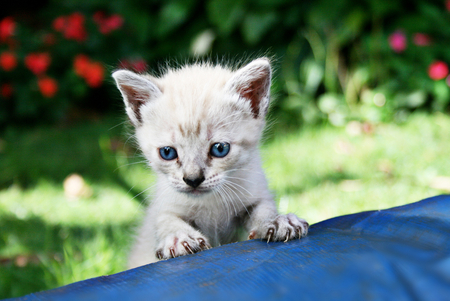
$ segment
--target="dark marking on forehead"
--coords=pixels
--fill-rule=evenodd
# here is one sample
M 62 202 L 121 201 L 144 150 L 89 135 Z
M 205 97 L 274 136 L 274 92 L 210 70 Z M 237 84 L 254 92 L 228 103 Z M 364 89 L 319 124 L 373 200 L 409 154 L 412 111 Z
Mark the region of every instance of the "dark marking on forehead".
M 192 136 L 199 137 L 201 133 L 202 125 L 201 126 L 201 121 L 199 121 L 195 124 L 185 125 L 179 125 L 179 130 L 182 136 L 185 137 Z
M 200 135 L 201 131 L 201 123 L 202 122 L 198 121 L 197 126 L 195 131 L 195 135 L 198 136 Z
M 185 136 L 185 132 L 182 125 L 180 123 L 179 126 L 179 130 L 182 136 Z
M 246 139 L 242 139 L 242 140 L 234 142 L 234 144 L 240 145 L 242 147 L 246 149 L 250 148 L 258 143 L 256 142 L 258 141 L 253 141 Z

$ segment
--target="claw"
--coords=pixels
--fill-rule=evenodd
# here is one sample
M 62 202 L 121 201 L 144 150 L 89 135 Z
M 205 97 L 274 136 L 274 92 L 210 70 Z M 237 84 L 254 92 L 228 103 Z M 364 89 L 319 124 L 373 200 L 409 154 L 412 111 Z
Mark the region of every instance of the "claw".
M 160 260 L 164 259 L 163 258 L 161 249 L 160 251 L 159 249 L 156 253 L 157 258 Z
M 291 232 L 289 229 L 288 232 L 286 236 L 286 239 L 283 241 L 285 242 L 289 241 Z
M 182 243 L 184 247 L 186 250 L 187 251 L 191 254 L 195 254 L 194 253 L 190 246 L 187 242 L 184 242 Z
M 175 255 L 175 250 L 173 248 L 169 248 L 171 254 L 173 258 L 177 257 Z
M 198 238 L 198 239 L 200 246 L 201 249 L 203 250 L 207 249 L 206 250 L 210 249 L 210 247 L 205 241 L 203 238 Z
M 256 231 L 251 231 L 249 234 L 248 238 L 249 240 L 252 239 L 256 238 Z
M 184 241 L 181 243 L 186 250 L 188 252 L 192 254 L 194 254 L 194 251 L 192 251 L 191 246 L 185 241 Z
M 273 235 L 274 231 L 274 229 L 269 229 L 267 233 L 268 237 L 267 243 L 269 243 Z
M 304 238 L 304 235 L 302 231 L 302 228 L 301 227 L 297 227 L 297 228 L 299 235 L 298 239 L 300 240 L 303 236 Z

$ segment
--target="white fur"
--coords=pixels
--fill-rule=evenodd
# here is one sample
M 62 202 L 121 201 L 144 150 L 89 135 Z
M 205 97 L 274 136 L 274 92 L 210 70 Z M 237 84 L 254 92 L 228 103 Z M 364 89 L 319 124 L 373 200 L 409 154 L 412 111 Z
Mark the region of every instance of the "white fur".
M 197 64 L 170 71 L 160 78 L 139 75 L 123 70 L 115 72 L 113 76 L 124 98 L 127 113 L 136 128 L 137 141 L 150 165 L 157 174 L 156 193 L 149 207 L 129 259 L 130 268 L 157 261 L 157 255 L 164 259 L 196 252 L 236 240 L 236 229 L 242 225 L 248 232 L 250 238 L 261 238 L 271 240 L 288 240 L 306 235 L 309 224 L 294 215 L 278 215 L 274 201 L 269 191 L 259 157 L 258 146 L 270 97 L 270 65 L 267 59 L 261 58 L 236 71 L 207 64 Z M 211 145 L 218 142 L 230 143 L 230 152 L 223 158 L 212 157 L 209 153 Z M 159 148 L 169 146 L 176 149 L 178 156 L 177 160 L 165 161 L 159 154 Z M 185 183 L 183 177 L 194 178 L 204 174 L 205 180 L 195 189 Z M 253 105 L 247 95 L 257 100 Z M 258 89 L 257 93 L 252 92 L 251 87 Z

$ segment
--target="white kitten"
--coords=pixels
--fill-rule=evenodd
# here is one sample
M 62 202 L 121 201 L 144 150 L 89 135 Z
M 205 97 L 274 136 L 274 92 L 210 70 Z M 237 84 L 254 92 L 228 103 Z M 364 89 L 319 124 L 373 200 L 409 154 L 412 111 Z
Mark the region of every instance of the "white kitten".
M 114 72 L 113 76 L 125 102 L 127 113 L 136 130 L 137 141 L 149 163 L 157 175 L 156 193 L 140 230 L 129 260 L 129 268 L 135 267 L 156 261 L 193 253 L 237 240 L 237 230 L 242 225 L 247 232 L 249 239 L 260 238 L 270 241 L 286 241 L 307 235 L 308 223 L 293 214 L 279 215 L 269 190 L 261 165 L 258 147 L 270 98 L 271 69 L 268 59 L 260 57 L 237 71 L 208 64 L 196 64 L 175 70 L 169 70 L 160 79 L 123 70 Z

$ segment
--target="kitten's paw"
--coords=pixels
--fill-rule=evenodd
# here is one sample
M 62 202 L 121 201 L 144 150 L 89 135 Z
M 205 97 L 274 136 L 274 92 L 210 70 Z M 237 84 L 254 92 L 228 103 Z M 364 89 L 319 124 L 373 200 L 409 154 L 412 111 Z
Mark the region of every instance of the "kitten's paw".
M 193 254 L 197 252 L 211 248 L 206 238 L 201 235 L 197 232 L 186 234 L 188 233 L 178 233 L 175 235 L 170 235 L 160 242 L 157 249 L 156 253 L 156 257 L 160 260 L 172 258 L 189 254 Z
M 248 238 L 251 239 L 257 238 L 266 239 L 268 243 L 270 241 L 288 241 L 296 238 L 300 238 L 306 236 L 308 232 L 309 225 L 305 220 L 298 217 L 294 214 L 291 213 L 286 215 L 280 215 L 272 221 L 266 223 L 262 225 L 259 229 L 255 229 L 251 230 Z

